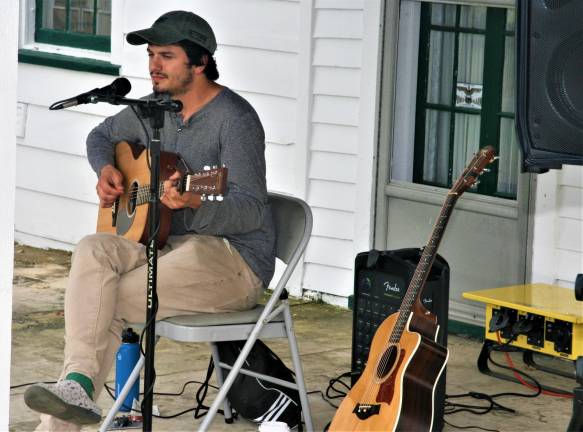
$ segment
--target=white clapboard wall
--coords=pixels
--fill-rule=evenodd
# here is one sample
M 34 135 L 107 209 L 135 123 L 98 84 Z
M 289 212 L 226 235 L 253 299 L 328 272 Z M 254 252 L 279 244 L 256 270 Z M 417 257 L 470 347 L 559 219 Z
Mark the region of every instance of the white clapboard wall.
M 583 273 L 583 167 L 565 166 L 560 174 L 558 188 L 558 204 L 557 209 L 559 231 L 556 244 L 557 252 L 557 270 L 555 278 L 559 285 L 572 286 L 577 273 Z
M 531 277 L 533 282 L 546 282 L 572 288 L 577 274 L 583 272 L 583 167 L 575 166 L 564 166 L 562 170 L 553 171 L 537 176 L 536 199 L 536 207 L 534 213 L 533 253 Z
M 371 197 L 374 189 L 374 157 L 376 97 L 379 41 L 380 3 L 359 1 L 315 0 L 313 9 L 312 56 L 311 68 L 312 82 L 311 86 L 312 100 L 309 137 L 310 153 L 308 176 L 308 201 L 314 212 L 314 234 L 307 250 L 304 283 L 305 288 L 322 293 L 326 301 L 346 306 L 346 298 L 353 293 L 353 270 L 355 254 L 370 249 L 372 242 L 371 222 L 373 213 Z
M 17 167 L 16 185 L 15 240 L 35 246 L 71 249 L 82 236 L 95 230 L 97 211 L 97 199 L 95 193 L 96 176 L 90 168 L 85 156 L 85 138 L 88 131 L 102 120 L 104 115 L 116 113 L 118 107 L 86 105 L 59 111 L 49 111 L 48 107 L 53 102 L 111 82 L 112 77 L 25 64 L 20 64 L 18 70 Z

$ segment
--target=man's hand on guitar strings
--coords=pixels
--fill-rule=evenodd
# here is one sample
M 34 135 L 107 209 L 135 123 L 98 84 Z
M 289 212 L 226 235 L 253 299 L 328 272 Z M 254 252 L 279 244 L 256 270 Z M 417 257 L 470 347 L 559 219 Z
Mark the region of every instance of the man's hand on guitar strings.
M 163 192 L 161 196 L 161 202 L 169 208 L 174 209 L 189 208 L 199 208 L 201 204 L 200 195 L 189 192 L 180 192 L 177 187 L 182 176 L 179 170 L 178 170 L 163 183 Z
M 96 190 L 100 201 L 100 207 L 111 207 L 114 203 L 116 199 L 124 193 L 123 180 L 123 174 L 112 165 L 106 165 L 101 170 L 99 178 L 96 186 Z

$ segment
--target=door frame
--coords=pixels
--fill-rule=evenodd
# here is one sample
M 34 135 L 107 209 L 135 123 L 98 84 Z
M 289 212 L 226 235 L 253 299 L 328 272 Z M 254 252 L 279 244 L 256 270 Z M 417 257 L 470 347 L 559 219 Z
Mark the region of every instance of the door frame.
M 411 40 L 399 41 L 399 25 L 401 21 L 401 2 L 391 2 L 385 7 L 381 78 L 381 88 L 377 161 L 377 181 L 375 199 L 375 217 L 373 245 L 375 249 L 384 250 L 390 247 L 387 243 L 388 229 L 388 209 L 390 197 L 405 198 L 414 201 L 442 205 L 448 189 L 420 184 L 391 180 L 391 164 L 395 142 L 404 137 L 395 137 L 395 116 L 398 105 L 397 97 L 398 63 L 399 56 L 415 55 L 417 59 L 418 47 L 418 37 Z M 536 178 L 533 174 L 523 173 L 518 175 L 516 200 L 498 198 L 475 194 L 466 194 L 456 207 L 460 208 L 503 217 L 515 218 L 517 222 L 519 245 L 524 252 L 519 258 L 524 283 L 530 283 L 532 271 L 533 240 L 532 231 L 533 227 L 536 189 Z M 427 0 L 433 2 L 478 5 L 494 7 L 514 7 L 514 2 L 506 0 L 456 1 L 446 0 L 439 1 Z M 417 77 L 417 70 L 407 72 L 412 84 L 416 89 Z M 410 133 L 414 134 L 414 123 Z M 422 0 L 411 0 L 420 3 Z M 399 42 L 402 53 L 399 53 Z M 417 103 L 413 98 L 412 103 Z

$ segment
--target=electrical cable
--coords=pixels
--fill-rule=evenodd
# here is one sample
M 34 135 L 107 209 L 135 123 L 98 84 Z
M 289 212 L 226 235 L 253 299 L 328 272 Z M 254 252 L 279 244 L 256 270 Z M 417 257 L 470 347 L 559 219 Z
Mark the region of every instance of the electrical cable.
M 58 382 L 56 381 L 45 381 L 41 382 L 32 382 L 21 384 L 10 386 L 10 390 L 11 390 L 32 385 L 41 383 L 44 384 L 55 384 Z
M 507 369 L 512 371 L 512 372 L 515 377 L 521 384 L 530 389 L 537 389 L 541 395 L 541 393 L 545 395 L 556 397 L 565 398 L 573 398 L 574 394 L 569 392 L 561 393 L 554 392 L 546 390 L 543 390 L 541 385 L 534 378 L 523 372 L 516 369 L 512 360 L 508 352 L 504 352 L 505 357 L 509 367 L 503 366 L 493 361 L 489 354 L 488 360 L 492 362 L 496 366 Z M 535 383 L 537 387 L 534 387 L 530 384 L 523 380 L 522 376 L 526 376 Z M 500 344 L 501 342 L 500 335 L 498 330 L 497 338 Z
M 183 411 L 173 414 L 165 416 L 161 415 L 152 414 L 153 417 L 163 419 L 170 419 L 175 418 L 187 413 L 195 410 L 197 408 L 193 407 Z M 124 408 L 138 413 L 140 414 L 143 412 L 140 410 L 129 407 L 124 404 L 119 409 Z M 109 386 L 105 385 L 106 390 L 112 398 L 113 399 L 115 400 L 115 396 L 112 392 L 112 390 Z
M 192 383 L 201 384 L 195 395 L 197 406 L 192 407 L 177 413 L 168 415 L 157 415 L 153 414 L 153 417 L 161 419 L 170 419 L 175 418 L 190 412 L 194 412 L 194 418 L 197 419 L 203 417 L 209 409 L 209 407 L 203 404 L 205 398 L 209 388 L 219 390 L 216 386 L 209 384 L 210 378 L 214 369 L 213 363 L 211 358 L 204 382 L 196 381 L 195 380 L 186 382 L 179 393 L 168 393 L 154 392 L 153 395 L 164 396 L 179 396 L 183 394 L 187 386 Z M 113 392 L 113 389 L 106 384 L 103 385 L 110 396 L 115 400 L 115 396 Z M 219 408 L 218 413 L 224 416 L 224 411 Z M 141 410 L 132 409 L 133 411 L 141 414 Z M 130 409 L 128 406 L 122 405 L 125 409 Z M 237 417 L 236 413 L 233 413 L 233 418 Z
M 522 374 L 534 383 L 536 387 L 531 387 L 538 390 L 532 394 L 527 394 L 512 392 L 499 393 L 490 395 L 478 392 L 470 392 L 462 394 L 446 395 L 444 415 L 453 414 L 460 412 L 467 412 L 478 415 L 483 415 L 488 413 L 491 411 L 504 411 L 512 413 L 516 411 L 495 401 L 495 398 L 512 396 L 515 397 L 522 397 L 531 398 L 539 396 L 542 389 L 537 381 L 529 375 L 523 372 L 518 372 Z M 476 399 L 485 400 L 489 402 L 488 406 L 473 405 L 454 403 L 448 400 L 466 397 L 471 397 Z M 489 352 L 488 356 L 488 360 L 497 366 L 502 366 L 492 360 Z M 507 344 L 512 341 L 510 340 Z
M 201 384 L 201 385 L 205 384 L 204 382 L 193 380 L 184 383 L 181 391 L 177 393 L 161 392 L 154 392 L 154 395 L 158 396 L 169 397 L 173 397 L 182 396 L 185 391 L 187 386 L 191 384 Z M 104 386 L 108 391 L 109 394 L 112 395 L 115 389 L 105 383 Z M 209 387 L 217 390 L 220 389 L 216 386 L 209 384 Z M 143 395 L 142 391 L 139 395 Z
M 145 132 L 147 145 L 146 146 L 149 151 L 150 137 L 150 136 L 146 126 L 141 117 L 138 113 L 134 105 L 129 105 L 129 106 L 139 121 L 144 131 Z M 150 164 L 150 159 L 146 158 L 147 165 L 150 170 Z
M 341 379 L 349 377 L 357 373 L 349 372 L 345 372 L 337 377 L 330 380 L 328 386 L 326 390 L 326 397 L 330 399 L 336 399 L 341 398 L 346 396 L 348 391 L 352 388 L 350 385 L 346 383 Z M 342 385 L 346 390 L 346 391 L 339 389 L 335 387 L 336 383 Z M 336 394 L 332 394 L 333 391 Z

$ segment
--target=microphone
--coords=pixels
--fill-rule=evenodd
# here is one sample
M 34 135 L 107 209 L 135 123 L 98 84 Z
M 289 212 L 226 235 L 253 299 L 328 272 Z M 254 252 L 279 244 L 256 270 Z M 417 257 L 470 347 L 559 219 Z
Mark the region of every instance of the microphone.
M 101 100 L 116 97 L 124 97 L 131 89 L 131 85 L 128 79 L 122 77 L 116 79 L 110 84 L 104 87 L 91 90 L 74 97 L 53 103 L 49 108 L 51 110 L 58 110 L 88 103 L 96 103 Z

